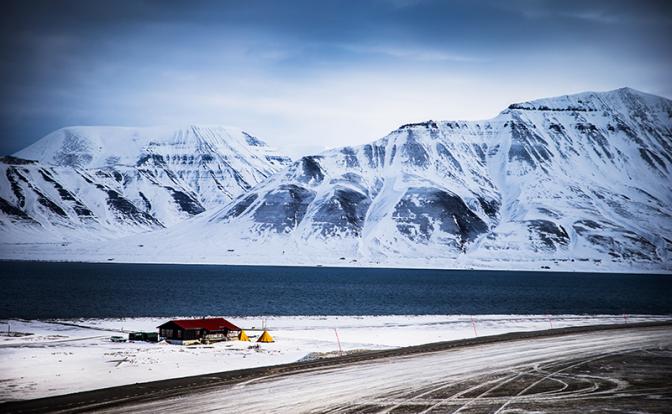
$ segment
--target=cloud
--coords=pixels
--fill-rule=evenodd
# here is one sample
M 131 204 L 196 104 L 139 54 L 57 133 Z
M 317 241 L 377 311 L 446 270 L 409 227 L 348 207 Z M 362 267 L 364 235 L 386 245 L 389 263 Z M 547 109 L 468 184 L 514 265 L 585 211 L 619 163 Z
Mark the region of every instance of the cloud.
M 648 25 L 646 24 L 667 25 L 672 24 L 672 7 L 670 2 L 665 0 L 653 0 L 638 2 L 630 2 L 618 0 L 610 1 L 591 0 L 587 1 L 575 1 L 571 0 L 559 3 L 544 1 L 516 0 L 498 6 L 514 11 L 527 18 L 548 20 L 559 19 L 582 21 L 588 23 L 610 25 L 629 24 Z
M 355 53 L 364 54 L 374 54 L 381 55 L 405 61 L 428 62 L 482 63 L 488 60 L 481 57 L 469 56 L 436 49 L 423 49 L 419 47 L 387 46 L 368 46 L 357 44 L 341 45 L 344 49 Z
M 608 2 L 482 1 L 475 3 L 459 0 L 449 2 L 397 0 L 297 2 L 288 3 L 262 0 L 181 2 L 123 1 L 111 4 L 76 0 L 21 2 L 13 0 L 0 19 L 0 77 L 0 135 L 11 138 L 0 141 L 0 152 L 13 152 L 54 129 L 73 124 L 156 125 L 166 123 L 199 123 L 236 125 L 253 132 L 294 155 L 317 148 L 359 144 L 380 137 L 401 124 L 429 119 L 488 119 L 512 102 L 589 89 L 609 89 L 627 85 L 663 95 L 670 95 L 672 55 L 669 48 L 669 6 L 658 2 Z M 655 17 L 657 24 L 642 23 Z

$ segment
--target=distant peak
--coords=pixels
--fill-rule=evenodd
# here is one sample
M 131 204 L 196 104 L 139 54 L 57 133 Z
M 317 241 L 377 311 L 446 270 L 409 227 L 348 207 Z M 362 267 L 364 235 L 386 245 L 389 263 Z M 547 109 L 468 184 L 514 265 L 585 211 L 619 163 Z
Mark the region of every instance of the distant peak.
M 262 140 L 244 131 L 242 131 L 242 135 L 243 134 L 248 145 L 252 146 L 265 147 L 268 145 Z
M 199 130 L 203 129 L 220 130 L 230 130 L 241 131 L 241 129 L 237 127 L 227 125 L 211 124 L 188 124 L 187 126 L 182 128 L 183 129 L 194 129 Z
M 640 90 L 629 87 L 625 86 L 627 87 L 622 87 L 606 93 L 616 92 L 617 93 L 625 93 L 639 95 L 647 95 L 651 96 L 653 95 L 647 93 Z
M 2 163 L 10 165 L 20 165 L 35 164 L 39 161 L 33 160 L 31 160 L 13 156 L 11 155 L 8 155 L 4 156 L 0 156 L 0 163 Z
M 438 127 L 437 123 L 436 122 L 432 120 L 427 120 L 429 121 L 414 123 L 410 123 L 402 125 L 398 128 L 400 130 L 405 129 L 409 129 L 418 127 L 422 127 L 430 129 L 437 129 Z
M 95 126 L 74 126 L 62 128 L 49 134 L 27 147 L 14 154 L 21 158 L 33 159 L 56 165 L 75 165 L 89 168 L 107 166 L 113 164 L 136 165 L 138 158 L 158 149 L 175 152 L 188 147 L 200 150 L 224 153 L 254 153 L 258 150 L 257 158 L 265 157 L 270 163 L 270 157 L 276 157 L 278 163 L 283 158 L 275 154 L 275 150 L 268 147 L 264 141 L 235 127 L 215 125 L 182 124 L 174 125 L 143 127 Z
M 671 101 L 667 98 L 645 92 L 640 90 L 629 87 L 623 87 L 606 93 L 604 94 L 608 94 L 617 95 L 621 97 L 635 97 L 642 100 L 653 101 Z
M 599 92 L 590 91 L 573 94 L 539 99 L 518 103 L 511 104 L 507 109 L 512 110 L 555 111 L 588 112 L 600 111 L 610 109 L 620 109 L 628 106 L 634 102 L 638 102 L 647 105 L 654 105 L 658 102 L 669 101 L 665 98 L 643 92 L 629 87 L 623 87 L 614 90 Z

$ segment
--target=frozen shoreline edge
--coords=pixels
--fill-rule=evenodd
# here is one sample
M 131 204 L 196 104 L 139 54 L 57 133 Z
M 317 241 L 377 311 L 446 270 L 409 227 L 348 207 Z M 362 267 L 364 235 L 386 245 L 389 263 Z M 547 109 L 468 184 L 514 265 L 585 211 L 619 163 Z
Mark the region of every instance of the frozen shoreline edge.
M 221 261 L 153 260 L 106 259 L 96 260 L 76 259 L 70 260 L 61 258 L 47 259 L 24 258 L 18 257 L 0 257 L 0 263 L 5 262 L 61 263 L 84 264 L 118 264 L 151 265 L 180 265 L 213 266 L 276 267 L 289 268 L 293 267 L 310 268 L 339 268 L 348 269 L 352 268 L 369 269 L 412 270 L 457 271 L 525 272 L 548 273 L 591 273 L 602 274 L 667 275 L 672 276 L 672 268 L 633 269 L 594 267 L 589 266 L 571 270 L 562 266 L 557 266 L 549 269 L 529 266 L 494 267 L 474 266 L 458 266 L 446 267 L 405 263 L 398 266 L 389 263 L 351 262 L 338 263 L 332 262 L 321 264 L 278 262 L 271 261 L 251 262 Z M 538 262 L 534 265 L 548 266 L 554 262 Z

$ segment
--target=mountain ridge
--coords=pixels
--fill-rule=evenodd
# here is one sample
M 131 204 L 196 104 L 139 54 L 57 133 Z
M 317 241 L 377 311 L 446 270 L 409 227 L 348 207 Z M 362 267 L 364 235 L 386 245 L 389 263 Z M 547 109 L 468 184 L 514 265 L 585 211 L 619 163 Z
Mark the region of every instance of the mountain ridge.
M 672 233 L 672 101 L 626 88 L 600 93 L 588 92 L 513 104 L 488 121 L 428 121 L 403 125 L 384 137 L 367 144 L 337 148 L 301 158 L 234 198 L 230 203 L 165 230 L 101 244 L 84 252 L 82 257 L 137 261 L 151 256 L 152 261 L 260 264 L 343 264 L 442 267 L 598 269 L 671 269 Z M 136 245 L 143 245 L 142 251 L 131 251 Z
M 306 256 L 384 263 L 399 255 L 412 261 L 422 257 L 428 263 L 454 263 L 471 259 L 476 263 L 505 253 L 513 261 L 535 258 L 553 263 L 559 261 L 644 262 L 668 266 L 672 244 L 664 235 L 672 233 L 670 173 L 672 165 L 671 137 L 672 101 L 622 89 L 605 93 L 586 93 L 529 101 L 530 108 L 510 107 L 488 121 L 429 121 L 403 125 L 381 139 L 358 146 L 337 148 L 302 158 L 219 210 L 167 232 L 177 246 L 193 232 L 209 240 L 209 245 L 234 249 L 244 255 L 259 249 L 261 257 L 293 263 L 284 257 L 289 251 Z M 220 240 L 218 233 L 244 235 L 239 239 Z M 646 218 L 654 225 L 640 224 L 634 218 Z M 211 249 L 204 249 L 215 257 L 222 255 Z M 553 102 L 557 110 L 542 108 Z
M 241 130 L 226 127 L 190 125 L 182 128 L 158 127 L 114 127 L 104 126 L 66 127 L 55 131 L 11 156 L 3 157 L 0 167 L 1 196 L 5 207 L 0 229 L 9 240 L 16 233 L 29 233 L 21 238 L 44 240 L 105 239 L 166 227 L 225 203 L 284 166 L 289 160 L 252 135 Z M 23 211 L 17 217 L 16 209 Z

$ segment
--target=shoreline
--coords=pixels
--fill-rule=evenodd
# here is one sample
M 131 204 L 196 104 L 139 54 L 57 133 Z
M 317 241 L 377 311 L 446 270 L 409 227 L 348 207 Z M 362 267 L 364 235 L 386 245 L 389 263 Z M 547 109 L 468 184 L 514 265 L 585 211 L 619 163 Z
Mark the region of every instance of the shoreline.
M 631 269 L 595 267 L 582 267 L 578 269 L 570 270 L 566 269 L 561 266 L 554 268 L 534 268 L 530 266 L 514 267 L 516 266 L 498 268 L 480 266 L 444 267 L 420 264 L 416 265 L 401 262 L 398 267 L 388 263 L 356 262 L 345 262 L 341 263 L 331 262 L 322 264 L 277 262 L 265 261 L 255 263 L 247 261 L 243 262 L 229 261 L 206 261 L 202 262 L 183 260 L 168 261 L 164 260 L 151 261 L 145 260 L 114 260 L 56 259 L 12 258 L 0 258 L 0 263 L 45 263 L 94 264 L 98 265 L 105 264 L 141 265 L 210 266 L 235 267 L 305 268 L 345 269 L 406 270 L 459 272 L 465 271 L 498 272 L 553 273 L 563 274 L 568 273 L 636 275 L 672 275 L 672 268 L 668 269 L 655 268 L 649 269 Z M 548 265 L 549 261 L 540 262 L 534 264 Z

